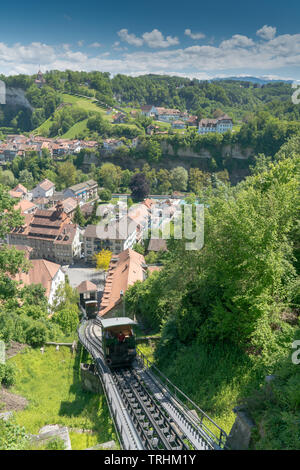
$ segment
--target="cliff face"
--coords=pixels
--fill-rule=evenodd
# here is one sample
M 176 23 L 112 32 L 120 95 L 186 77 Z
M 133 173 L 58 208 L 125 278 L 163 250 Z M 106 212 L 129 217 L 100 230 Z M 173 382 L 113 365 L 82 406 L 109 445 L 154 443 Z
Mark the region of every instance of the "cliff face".
M 197 152 L 188 147 L 184 148 L 179 148 L 176 152 L 171 145 L 165 142 L 162 142 L 162 148 L 163 154 L 185 158 L 212 158 L 210 151 L 204 148 Z M 251 157 L 253 153 L 252 149 L 248 148 L 244 149 L 237 145 L 227 145 L 222 148 L 221 153 L 221 158 L 229 158 L 246 160 Z
M 180 152 L 176 155 L 164 154 L 159 162 L 151 162 L 149 165 L 157 170 L 164 168 L 170 170 L 178 166 L 181 166 L 188 170 L 196 167 L 205 172 L 211 172 L 210 165 L 212 155 L 206 151 L 198 155 L 190 155 L 187 150 L 183 152 Z M 244 179 L 249 173 L 249 167 L 252 154 L 251 149 L 248 149 L 247 153 L 249 157 L 243 153 L 237 148 L 224 148 L 222 158 L 229 160 L 227 167 L 232 185 L 235 184 Z M 122 157 L 116 156 L 112 153 L 101 153 L 100 158 L 94 154 L 86 154 L 83 161 L 82 170 L 88 173 L 92 164 L 99 166 L 109 162 L 119 166 L 123 169 L 128 169 L 133 171 L 136 168 L 142 169 L 145 163 L 150 163 L 145 159 L 137 159 L 130 157 Z M 219 171 L 218 169 L 214 171 Z
M 27 108 L 33 111 L 33 109 L 29 102 L 25 96 L 25 94 L 24 90 L 17 88 L 8 88 L 7 86 L 6 91 L 6 104 L 12 106 L 18 106 L 23 108 Z

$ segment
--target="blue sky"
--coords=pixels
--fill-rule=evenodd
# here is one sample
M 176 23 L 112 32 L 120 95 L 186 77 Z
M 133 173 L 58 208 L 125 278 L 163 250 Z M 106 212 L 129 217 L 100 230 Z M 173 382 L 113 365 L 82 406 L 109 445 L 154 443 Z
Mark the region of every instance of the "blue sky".
M 150 2 L 132 1 L 128 2 L 110 1 L 53 1 L 49 2 L 17 0 L 0 6 L 0 73 L 35 73 L 40 64 L 42 71 L 51 69 L 98 70 L 135 75 L 143 73 L 168 73 L 200 78 L 210 78 L 215 76 L 252 75 L 300 79 L 300 1 L 290 0 L 286 3 L 266 0 L 246 2 L 227 0 L 202 1 L 154 0 Z

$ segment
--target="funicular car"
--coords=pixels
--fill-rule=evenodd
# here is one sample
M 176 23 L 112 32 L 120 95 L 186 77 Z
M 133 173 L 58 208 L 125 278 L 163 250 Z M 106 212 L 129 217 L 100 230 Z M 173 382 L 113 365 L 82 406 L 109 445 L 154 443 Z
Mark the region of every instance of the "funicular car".
M 109 367 L 126 367 L 131 366 L 136 356 L 136 347 L 135 336 L 133 332 L 132 327 L 138 323 L 129 318 L 125 317 L 114 317 L 116 318 L 101 319 L 102 333 L 102 344 L 104 356 L 106 363 Z

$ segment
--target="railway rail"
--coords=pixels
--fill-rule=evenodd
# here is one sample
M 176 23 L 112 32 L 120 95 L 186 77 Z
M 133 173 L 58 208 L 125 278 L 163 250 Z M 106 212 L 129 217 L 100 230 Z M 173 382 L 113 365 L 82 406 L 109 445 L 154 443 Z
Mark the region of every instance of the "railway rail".
M 105 363 L 103 355 L 101 339 L 101 325 L 98 319 L 82 322 L 78 330 L 79 341 L 92 356 L 96 366 L 96 372 L 100 379 L 122 448 L 128 450 L 158 450 L 162 449 L 173 450 L 187 450 L 192 449 L 203 450 L 224 449 L 227 436 L 225 432 L 194 403 L 182 392 L 176 387 L 146 358 L 139 352 L 134 366 L 130 368 L 110 370 Z M 198 413 L 191 412 L 190 406 Z

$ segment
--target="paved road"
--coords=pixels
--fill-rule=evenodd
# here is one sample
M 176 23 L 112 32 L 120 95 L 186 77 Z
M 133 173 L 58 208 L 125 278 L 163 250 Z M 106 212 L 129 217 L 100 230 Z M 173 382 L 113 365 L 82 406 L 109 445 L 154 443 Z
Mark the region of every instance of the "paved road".
M 76 287 L 83 281 L 87 280 L 97 285 L 99 291 L 102 291 L 104 288 L 104 273 L 99 271 L 92 267 L 88 267 L 85 263 L 81 262 L 74 264 L 69 266 L 64 269 L 69 278 L 70 283 L 72 287 Z

